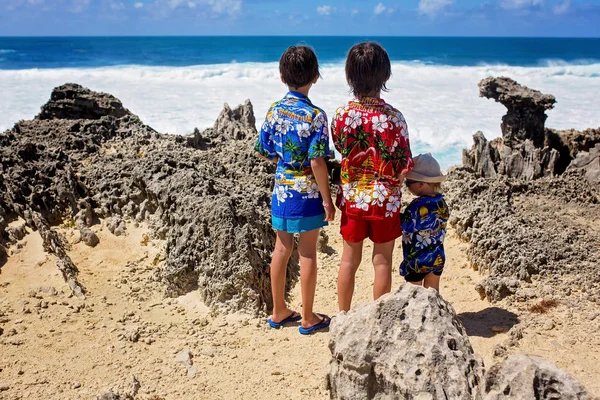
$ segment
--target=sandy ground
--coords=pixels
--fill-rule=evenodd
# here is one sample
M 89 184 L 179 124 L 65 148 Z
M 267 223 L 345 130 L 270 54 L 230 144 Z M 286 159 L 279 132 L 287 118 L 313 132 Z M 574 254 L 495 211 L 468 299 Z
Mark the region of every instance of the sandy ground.
M 330 356 L 327 331 L 308 336 L 299 335 L 296 323 L 276 331 L 268 327 L 265 319 L 243 314 L 223 316 L 206 307 L 196 292 L 177 299 L 165 299 L 155 274 L 160 262 L 161 242 L 146 241 L 144 227 L 129 226 L 126 236 L 115 237 L 105 228 L 95 227 L 101 242 L 94 250 L 77 241 L 77 234 L 70 228 L 60 229 L 71 245 L 70 255 L 80 270 L 80 281 L 88 290 L 87 299 L 83 302 L 71 296 L 55 265 L 54 258 L 44 253 L 39 235 L 32 232 L 13 248 L 14 252 L 0 274 L 0 399 L 93 399 L 110 389 L 122 393 L 132 393 L 134 378 L 140 383 L 136 399 L 325 399 L 329 397 L 325 381 Z M 468 266 L 463 245 L 450 230 L 446 243 L 447 269 L 442 279 L 441 294 L 453 304 L 467 330 L 473 346 L 488 366 L 495 361 L 494 346 L 508 340 L 507 330 L 520 321 L 525 325 L 523 339 L 509 353 L 525 352 L 542 356 L 573 374 L 593 394 L 600 395 L 600 334 L 600 317 L 591 303 L 561 304 L 544 314 L 531 313 L 529 307 L 539 301 L 490 303 L 480 300 L 473 287 L 481 277 Z M 337 265 L 341 249 L 337 223 L 327 228 L 332 254 L 320 254 L 318 285 L 315 306 L 316 311 L 333 315 L 337 312 L 336 289 Z M 357 278 L 354 308 L 371 300 L 372 267 L 364 261 Z M 291 308 L 301 310 L 300 288 L 297 284 L 291 294 Z M 395 270 L 392 291 L 404 284 Z M 191 367 L 186 359 L 179 354 L 188 348 L 191 354 Z M 372 247 L 367 244 L 363 260 L 369 261 Z M 395 253 L 395 265 L 399 264 L 401 252 L 399 245 Z

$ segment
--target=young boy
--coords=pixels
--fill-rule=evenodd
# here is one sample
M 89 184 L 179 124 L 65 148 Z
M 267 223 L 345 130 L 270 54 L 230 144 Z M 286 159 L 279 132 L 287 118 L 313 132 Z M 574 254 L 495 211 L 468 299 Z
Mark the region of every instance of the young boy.
M 400 273 L 406 281 L 418 285 L 422 285 L 426 288 L 431 287 L 439 291 L 439 282 L 444 268 L 445 258 L 443 243 L 445 237 L 447 221 L 449 217 L 449 209 L 441 193 L 441 182 L 446 178 L 442 174 L 438 162 L 429 154 L 415 156 L 414 167 L 406 176 L 405 183 L 411 193 L 418 197 L 413 200 L 402 214 L 403 246 L 403 253 L 404 259 L 400 266 Z
M 375 272 L 373 294 L 375 300 L 391 290 L 392 255 L 395 241 L 401 234 L 400 221 L 400 210 L 401 186 L 404 175 L 409 172 L 413 164 L 411 155 L 407 125 L 401 112 L 385 102 L 380 96 L 382 90 L 387 91 L 386 84 L 391 75 L 391 65 L 387 52 L 379 45 L 370 41 L 353 46 L 349 51 L 346 62 L 346 79 L 356 98 L 338 109 L 332 121 L 331 129 L 335 147 L 342 154 L 341 169 L 342 190 L 338 192 L 338 204 L 341 211 L 341 234 L 344 240 L 342 257 L 338 274 L 338 297 L 339 309 L 345 311 L 350 310 L 355 284 L 355 276 L 361 260 L 364 239 L 369 238 L 374 242 L 372 260 Z
M 272 223 L 277 235 L 270 270 L 273 304 L 273 314 L 267 321 L 271 327 L 278 328 L 289 322 L 295 322 L 301 319 L 300 334 L 309 334 L 330 324 L 329 316 L 313 313 L 313 306 L 317 274 L 316 245 L 320 228 L 334 219 L 335 212 L 330 193 L 325 157 L 329 157 L 329 144 L 326 114 L 308 99 L 309 88 L 320 78 L 318 61 L 314 52 L 307 46 L 291 46 L 281 56 L 279 67 L 282 82 L 288 86 L 289 91 L 283 99 L 271 105 L 255 146 L 256 151 L 265 158 L 277 163 L 274 191 L 272 197 Z M 300 258 L 300 272 L 302 303 L 302 316 L 288 308 L 284 299 L 287 265 L 293 249 L 295 233 L 299 233 L 298 251 Z

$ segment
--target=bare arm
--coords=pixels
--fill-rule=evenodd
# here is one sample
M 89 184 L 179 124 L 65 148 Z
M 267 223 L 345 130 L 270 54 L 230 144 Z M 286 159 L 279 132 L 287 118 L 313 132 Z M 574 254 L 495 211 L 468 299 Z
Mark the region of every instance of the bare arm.
M 333 221 L 335 214 L 335 208 L 332 201 L 329 185 L 329 179 L 327 167 L 325 160 L 322 156 L 317 158 L 311 159 L 311 167 L 317 183 L 319 187 L 320 192 L 324 202 L 325 214 L 325 221 Z

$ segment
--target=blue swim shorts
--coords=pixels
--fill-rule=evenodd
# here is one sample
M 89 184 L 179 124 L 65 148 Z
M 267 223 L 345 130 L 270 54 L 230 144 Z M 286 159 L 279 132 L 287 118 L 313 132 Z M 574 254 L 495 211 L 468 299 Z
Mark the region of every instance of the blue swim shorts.
M 321 214 L 319 215 L 310 217 L 306 217 L 297 219 L 283 218 L 272 216 L 272 224 L 273 228 L 280 231 L 284 231 L 290 233 L 298 233 L 311 231 L 328 225 L 328 222 L 324 221 L 325 214 Z

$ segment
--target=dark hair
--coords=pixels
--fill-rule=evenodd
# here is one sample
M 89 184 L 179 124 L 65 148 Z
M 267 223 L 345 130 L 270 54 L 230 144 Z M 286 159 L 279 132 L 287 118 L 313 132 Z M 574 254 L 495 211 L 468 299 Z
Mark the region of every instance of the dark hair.
M 353 93 L 357 97 L 361 97 L 375 94 L 379 92 L 388 90 L 385 84 L 391 75 L 391 65 L 389 57 L 385 49 L 379 44 L 372 42 L 363 42 L 352 47 L 348 53 L 345 67 L 346 79 Z
M 290 46 L 282 55 L 279 62 L 279 69 L 283 80 L 285 84 L 293 88 L 299 88 L 311 83 L 316 77 L 320 77 L 318 61 L 314 51 L 308 46 L 298 45 L 300 46 Z

